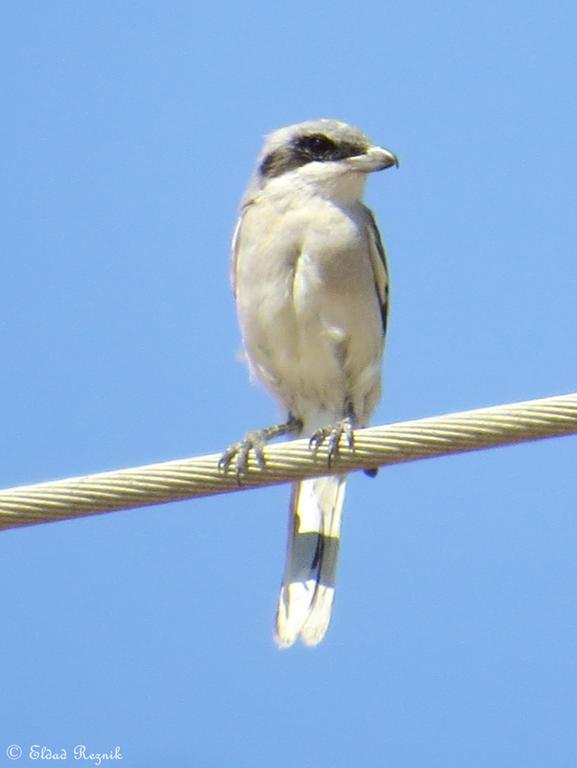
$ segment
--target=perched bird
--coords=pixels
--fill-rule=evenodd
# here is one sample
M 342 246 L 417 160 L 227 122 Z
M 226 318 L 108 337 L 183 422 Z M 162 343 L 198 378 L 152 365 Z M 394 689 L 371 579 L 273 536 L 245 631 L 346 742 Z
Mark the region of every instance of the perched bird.
M 240 216 L 233 239 L 232 280 L 245 352 L 252 373 L 289 413 L 286 423 L 253 432 L 224 452 L 220 465 L 225 469 L 235 460 L 238 473 L 246 471 L 248 453 L 252 448 L 262 463 L 264 442 L 282 434 L 310 435 L 313 449 L 326 441 L 330 460 L 337 454 L 342 437 L 352 446 L 354 427 L 365 426 L 380 396 L 381 361 L 387 321 L 388 277 L 384 251 L 373 214 L 362 202 L 367 174 L 399 164 L 394 154 L 372 143 L 362 132 L 341 121 L 322 119 L 291 125 L 269 134 L 259 157 L 256 170 L 243 197 Z M 317 645 L 326 633 L 331 615 L 346 477 L 341 474 L 294 483 L 290 507 L 287 560 L 277 608 L 275 639 L 279 647 L 289 647 L 298 637 L 307 645 Z

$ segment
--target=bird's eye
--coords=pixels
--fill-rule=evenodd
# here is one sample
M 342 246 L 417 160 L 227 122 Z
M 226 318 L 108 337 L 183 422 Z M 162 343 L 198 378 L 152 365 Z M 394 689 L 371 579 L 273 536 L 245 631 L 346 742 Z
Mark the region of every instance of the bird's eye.
M 308 143 L 310 148 L 311 149 L 316 152 L 323 152 L 329 149 L 333 149 L 334 143 L 325 136 L 319 135 L 315 136 L 311 136 Z
M 333 154 L 336 146 L 333 140 L 323 134 L 312 134 L 301 138 L 298 142 L 298 149 L 308 156 L 312 160 L 328 160 Z

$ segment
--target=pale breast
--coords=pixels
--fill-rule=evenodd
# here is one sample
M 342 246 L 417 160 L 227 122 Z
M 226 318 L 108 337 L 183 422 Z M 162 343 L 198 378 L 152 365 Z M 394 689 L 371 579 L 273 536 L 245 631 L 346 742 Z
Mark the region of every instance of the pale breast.
M 256 206 L 246 211 L 238 237 L 236 264 L 236 292 L 239 317 L 245 348 L 253 370 L 269 390 L 297 415 L 307 410 L 322 409 L 335 419 L 341 417 L 347 398 L 352 398 L 363 419 L 368 418 L 367 404 L 378 397 L 382 346 L 380 313 L 370 261 L 367 233 L 362 211 L 345 210 L 320 200 L 314 208 L 286 210 L 279 216 L 270 207 Z

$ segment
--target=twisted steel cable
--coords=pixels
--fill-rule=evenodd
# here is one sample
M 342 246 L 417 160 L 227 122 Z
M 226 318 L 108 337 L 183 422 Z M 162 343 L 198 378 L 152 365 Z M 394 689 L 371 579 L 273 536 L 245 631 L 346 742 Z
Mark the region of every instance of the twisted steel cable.
M 10 528 L 235 491 L 329 474 L 325 446 L 313 453 L 306 438 L 267 446 L 265 450 L 266 466 L 261 467 L 250 454 L 247 473 L 237 476 L 233 468 L 224 474 L 218 467 L 220 453 L 14 488 L 0 491 L 0 528 Z M 331 465 L 331 473 L 344 472 L 566 435 L 577 434 L 577 393 L 528 401 L 369 428 L 355 431 L 353 450 L 343 445 Z

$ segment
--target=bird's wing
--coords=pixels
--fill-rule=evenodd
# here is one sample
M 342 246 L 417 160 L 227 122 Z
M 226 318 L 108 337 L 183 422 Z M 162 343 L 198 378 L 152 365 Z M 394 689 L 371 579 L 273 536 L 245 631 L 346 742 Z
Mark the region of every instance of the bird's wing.
M 389 302 L 389 282 L 387 265 L 385 252 L 375 218 L 371 210 L 365 207 L 367 215 L 368 231 L 371 263 L 375 281 L 375 287 L 380 306 L 383 331 L 383 336 L 386 334 Z
M 231 263 L 231 272 L 230 276 L 233 293 L 236 299 L 237 288 L 236 281 L 238 263 L 240 248 L 240 241 L 241 231 L 245 214 L 247 210 L 257 199 L 254 195 L 244 200 L 239 217 L 236 223 L 231 245 L 232 256 Z
M 236 298 L 236 282 L 237 266 L 239 250 L 240 232 L 243 219 L 243 214 L 242 212 L 236 223 L 232 239 L 232 244 L 231 248 L 232 252 L 231 267 L 230 277 L 233 294 Z

